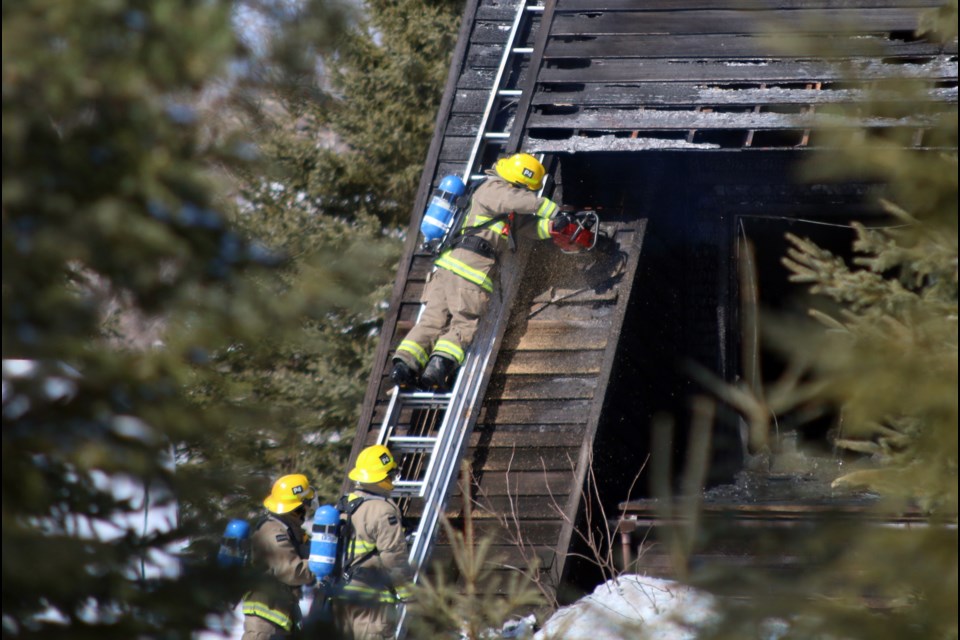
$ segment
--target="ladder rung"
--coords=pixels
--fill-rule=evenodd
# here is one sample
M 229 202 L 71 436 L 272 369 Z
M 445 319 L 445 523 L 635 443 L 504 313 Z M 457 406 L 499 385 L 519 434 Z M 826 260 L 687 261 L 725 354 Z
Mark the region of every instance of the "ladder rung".
M 394 496 L 420 496 L 425 485 L 423 481 L 401 481 L 394 482 L 394 488 L 391 493 Z
M 438 393 L 426 391 L 400 391 L 401 398 L 412 399 L 416 400 L 419 399 L 428 399 L 449 398 L 452 396 L 452 392 Z
M 432 451 L 436 445 L 437 437 L 431 436 L 393 436 L 388 439 L 387 445 L 393 453 L 412 453 Z
M 486 132 L 484 135 L 485 138 L 498 139 L 505 139 L 509 138 L 510 134 L 509 132 Z
M 497 92 L 499 96 L 521 96 L 524 91 L 517 89 L 502 89 Z
M 410 392 L 409 392 L 401 392 L 398 401 L 403 407 L 422 408 L 446 408 L 449 404 L 452 397 L 451 393 Z
M 532 12 L 543 12 L 545 6 L 541 5 L 531 5 L 526 7 L 526 10 Z
M 532 54 L 534 48 L 530 47 L 516 47 L 512 49 L 512 53 L 519 54 Z

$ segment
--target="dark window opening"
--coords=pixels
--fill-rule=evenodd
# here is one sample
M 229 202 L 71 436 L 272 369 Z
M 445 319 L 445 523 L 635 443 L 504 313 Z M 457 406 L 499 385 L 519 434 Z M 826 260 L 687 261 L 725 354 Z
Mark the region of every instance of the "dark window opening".
M 598 208 L 604 218 L 644 218 L 647 224 L 640 260 L 606 396 L 596 448 L 597 467 L 604 470 L 603 486 L 621 500 L 650 451 L 650 426 L 657 415 L 670 415 L 676 424 L 673 467 L 677 478 L 682 470 L 692 397 L 706 392 L 688 373 L 692 361 L 731 383 L 740 377 L 742 345 L 738 291 L 737 241 L 745 236 L 757 246 L 760 305 L 776 310 L 803 306 L 804 289 L 790 282 L 780 260 L 786 252 L 785 231 L 811 237 L 839 255 L 850 256 L 853 234 L 848 221 L 864 217 L 868 186 L 856 184 L 795 184 L 793 177 L 803 152 L 787 151 L 744 153 L 669 152 L 575 154 L 561 158 L 563 202 L 578 208 Z M 712 464 L 707 480 L 715 485 L 731 481 L 744 462 L 739 420 L 735 415 L 720 413 L 715 430 Z M 784 364 L 763 351 L 762 364 L 766 378 L 778 376 Z M 649 479 L 641 479 L 632 497 L 645 497 Z M 826 425 L 810 429 L 810 438 L 822 438 Z

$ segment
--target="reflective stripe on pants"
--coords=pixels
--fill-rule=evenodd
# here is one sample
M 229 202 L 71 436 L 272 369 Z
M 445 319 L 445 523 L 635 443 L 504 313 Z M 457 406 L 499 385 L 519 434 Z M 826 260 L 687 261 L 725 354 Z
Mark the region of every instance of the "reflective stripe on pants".
M 489 293 L 493 291 L 493 282 L 485 272 L 478 270 L 462 261 L 451 256 L 449 251 L 440 256 L 435 263 L 437 267 L 449 271 L 466 280 L 479 286 Z
M 271 608 L 267 605 L 263 603 L 252 601 L 244 601 L 242 608 L 242 613 L 246 616 L 252 616 L 261 618 L 271 623 L 276 625 L 287 632 L 291 631 L 293 627 L 293 619 L 283 612 Z
M 442 353 L 462 364 L 464 355 L 475 335 L 480 319 L 486 310 L 489 300 L 489 294 L 478 286 L 444 269 L 437 269 L 422 294 L 422 301 L 425 305 L 419 321 L 407 335 L 402 343 L 414 343 L 427 353 Z M 395 355 L 417 371 L 421 368 L 420 362 L 412 356 L 408 349 L 398 349 Z

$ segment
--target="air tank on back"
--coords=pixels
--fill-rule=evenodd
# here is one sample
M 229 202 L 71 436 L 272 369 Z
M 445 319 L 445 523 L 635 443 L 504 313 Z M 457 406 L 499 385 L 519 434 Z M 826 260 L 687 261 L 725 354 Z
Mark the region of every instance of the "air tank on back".
M 441 180 L 437 188 L 435 189 L 421 223 L 420 230 L 426 244 L 442 239 L 449 229 L 456 214 L 456 201 L 466 190 L 465 184 L 458 176 L 448 175 Z
M 333 573 L 336 565 L 338 546 L 338 537 L 340 522 L 340 511 L 333 505 L 323 505 L 316 510 L 312 524 L 310 550 L 308 564 L 309 568 L 319 581 Z
M 250 526 L 247 521 L 240 519 L 234 519 L 229 521 L 223 534 L 217 556 L 217 563 L 222 567 L 241 567 L 249 560 L 250 550 Z

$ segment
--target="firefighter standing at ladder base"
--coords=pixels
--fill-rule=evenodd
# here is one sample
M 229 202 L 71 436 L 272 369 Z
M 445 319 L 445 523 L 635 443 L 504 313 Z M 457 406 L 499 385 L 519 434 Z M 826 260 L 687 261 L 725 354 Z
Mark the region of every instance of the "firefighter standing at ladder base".
M 300 607 L 301 587 L 314 583 L 315 577 L 308 567 L 309 546 L 303 526 L 307 516 L 307 510 L 314 500 L 315 493 L 305 475 L 292 473 L 278 479 L 262 503 L 269 513 L 256 524 L 251 540 L 252 564 L 265 572 L 262 584 L 244 596 L 242 611 L 245 616 L 242 640 L 266 640 L 291 637 L 299 628 L 301 613 Z
M 408 562 L 408 549 L 398 506 L 389 497 L 397 471 L 397 463 L 388 448 L 381 444 L 362 449 L 348 477 L 357 484 L 353 492 L 341 500 L 340 508 L 346 520 L 341 526 L 346 529 L 347 551 L 344 563 L 344 578 L 332 600 L 334 619 L 344 638 L 359 640 L 394 638 L 397 623 L 396 604 L 408 600 L 412 572 Z
M 462 364 L 493 290 L 499 256 L 514 243 L 518 226 L 530 227 L 523 222 L 535 215 L 536 237 L 549 240 L 551 219 L 559 210 L 556 203 L 535 193 L 541 188 L 546 171 L 542 164 L 530 154 L 518 153 L 497 161 L 493 170 L 485 171 L 488 176 L 473 194 L 461 233 L 453 239 L 452 247 L 441 253 L 422 297 L 424 307 L 418 322 L 399 345 L 393 358 L 392 381 L 402 389 L 412 389 L 418 386 L 431 391 L 447 391 L 451 374 Z

